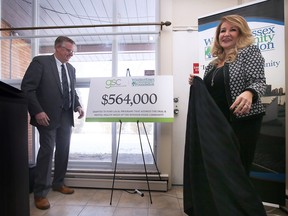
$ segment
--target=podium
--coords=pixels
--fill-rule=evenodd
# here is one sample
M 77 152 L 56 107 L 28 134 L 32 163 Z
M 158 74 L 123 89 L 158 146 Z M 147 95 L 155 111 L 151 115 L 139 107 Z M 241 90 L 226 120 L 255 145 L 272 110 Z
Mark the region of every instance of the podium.
M 20 90 L 0 81 L 0 126 L 1 160 L 2 171 L 1 176 L 2 180 L 1 193 L 1 215 L 6 216 L 30 216 L 29 201 L 29 177 L 28 154 L 28 132 L 27 123 L 28 119 L 27 106 L 27 102 L 25 98 L 24 93 Z

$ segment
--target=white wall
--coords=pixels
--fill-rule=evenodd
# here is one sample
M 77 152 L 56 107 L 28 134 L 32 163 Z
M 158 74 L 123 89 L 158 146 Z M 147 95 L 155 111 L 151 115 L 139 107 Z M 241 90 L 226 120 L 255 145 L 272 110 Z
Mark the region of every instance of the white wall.
M 237 0 L 216 0 L 218 1 L 212 0 L 173 0 L 173 19 L 172 23 L 173 27 L 182 26 L 197 26 L 198 24 L 198 17 L 201 17 L 209 14 L 215 12 L 224 10 L 227 8 L 229 8 L 237 6 L 239 1 Z
M 172 159 L 172 149 L 171 151 L 172 143 L 172 131 L 173 123 L 159 123 L 157 129 L 158 134 L 157 135 L 157 164 L 162 174 L 169 174 L 169 177 L 172 175 L 171 163 Z M 159 74 L 164 75 L 173 75 L 172 66 L 172 27 L 163 27 L 163 31 L 161 32 L 160 51 L 160 57 Z M 167 21 L 171 21 L 173 9 L 172 11 L 172 4 L 173 0 L 161 0 L 160 4 L 161 16 L 160 20 L 164 22 Z M 171 178 L 169 178 L 169 186 L 172 184 Z
M 193 67 L 193 63 L 198 63 L 198 52 L 197 48 L 198 40 L 198 32 L 194 31 L 190 32 L 184 31 L 173 32 L 173 65 L 174 97 L 178 98 L 179 102 L 174 104 L 174 108 L 179 109 L 179 114 L 175 115 L 174 120 L 173 126 L 172 149 L 172 176 L 171 176 L 173 184 L 182 184 L 183 178 L 184 149 L 186 129 L 186 123 L 188 106 L 188 102 L 190 86 L 188 83 L 188 76 L 192 71 Z

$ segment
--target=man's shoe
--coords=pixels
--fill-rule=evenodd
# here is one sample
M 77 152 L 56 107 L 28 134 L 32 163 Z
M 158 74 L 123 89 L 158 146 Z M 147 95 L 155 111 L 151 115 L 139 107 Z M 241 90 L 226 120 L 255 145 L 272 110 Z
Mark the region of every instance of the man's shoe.
M 63 185 L 64 186 L 62 186 L 58 188 L 53 188 L 53 191 L 57 191 L 64 194 L 73 194 L 74 193 L 74 189 L 72 189 L 68 187 Z
M 34 199 L 35 205 L 38 209 L 45 210 L 50 208 L 50 204 L 47 198 L 43 197 L 35 197 Z

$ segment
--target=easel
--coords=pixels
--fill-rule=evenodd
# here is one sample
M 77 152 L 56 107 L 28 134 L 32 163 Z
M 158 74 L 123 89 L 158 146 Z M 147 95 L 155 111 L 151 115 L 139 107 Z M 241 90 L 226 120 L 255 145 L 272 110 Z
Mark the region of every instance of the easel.
M 120 141 L 122 126 L 122 122 L 123 121 L 119 120 L 120 125 L 118 137 L 117 149 L 113 177 L 112 187 L 110 201 L 110 206 L 112 203 L 113 194 L 115 181 L 117 167 L 118 157 L 119 151 Z M 151 205 L 152 203 L 152 198 L 151 193 L 148 176 L 147 171 L 147 169 L 144 155 L 142 142 L 141 137 L 140 129 L 139 125 L 139 121 L 137 121 L 137 127 L 138 131 L 139 139 L 141 150 L 144 167 L 145 171 L 145 175 L 148 189 L 150 199 Z M 152 150 L 150 142 L 148 136 L 146 128 L 144 122 L 142 122 L 142 123 L 145 133 L 153 159 L 155 166 L 157 170 L 157 174 L 159 175 L 159 179 L 161 180 L 161 176 L 156 162 L 154 154 Z M 142 198 L 144 195 L 144 193 L 143 193 L 137 189 L 135 189 L 134 193 L 138 193 Z M 126 76 L 131 76 L 130 71 L 131 70 L 127 69 L 126 74 Z

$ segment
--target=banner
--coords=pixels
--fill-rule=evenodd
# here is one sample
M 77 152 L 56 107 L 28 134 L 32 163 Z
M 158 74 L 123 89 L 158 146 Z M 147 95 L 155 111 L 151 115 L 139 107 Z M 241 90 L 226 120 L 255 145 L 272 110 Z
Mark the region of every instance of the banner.
M 95 78 L 91 79 L 86 120 L 88 122 L 117 122 L 121 121 L 126 122 L 135 122 L 139 121 L 144 122 L 173 122 L 174 115 L 173 110 L 173 76 L 142 76 L 140 77 L 113 77 Z
M 206 65 L 212 60 L 211 52 L 211 46 L 214 39 L 215 31 L 221 17 L 230 14 L 238 14 L 243 16 L 247 21 L 255 38 L 255 43 L 260 49 L 265 60 L 265 72 L 267 87 L 266 93 L 261 99 L 266 108 L 266 114 L 264 117 L 260 137 L 258 142 L 254 161 L 252 171 L 250 175 L 264 202 L 276 203 L 281 205 L 285 205 L 285 91 L 285 68 L 284 23 L 284 0 L 268 0 L 250 4 L 215 14 L 199 18 L 199 29 L 200 47 L 199 66 L 200 76 L 203 76 Z

